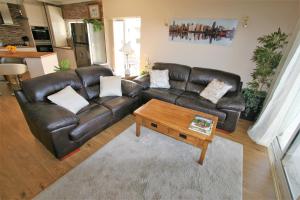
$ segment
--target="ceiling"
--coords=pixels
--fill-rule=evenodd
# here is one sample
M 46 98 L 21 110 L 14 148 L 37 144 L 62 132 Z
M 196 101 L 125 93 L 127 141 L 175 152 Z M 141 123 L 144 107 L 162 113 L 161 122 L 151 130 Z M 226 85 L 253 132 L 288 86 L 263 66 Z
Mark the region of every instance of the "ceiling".
M 217 1 L 222 2 L 231 1 L 244 2 L 248 2 L 246 1 L 251 2 L 296 2 L 300 1 L 300 0 L 199 0 L 202 1 L 212 1 L 219 2 Z M 59 4 L 67 4 L 76 3 L 92 1 L 93 0 L 37 0 L 40 1 L 52 3 Z M 100 1 L 102 0 L 97 0 Z M 122 1 L 124 0 L 120 0 Z
M 17 4 L 24 1 L 32 2 L 37 1 L 46 2 L 58 5 L 68 4 L 84 2 L 95 1 L 102 1 L 100 0 L 0 0 L 0 2 L 13 3 L 17 3 Z M 220 2 L 224 2 L 228 1 L 228 2 L 232 1 L 239 2 L 300 2 L 300 0 L 198 0 L 201 1 L 207 1 Z M 124 0 L 120 0 L 122 1 Z

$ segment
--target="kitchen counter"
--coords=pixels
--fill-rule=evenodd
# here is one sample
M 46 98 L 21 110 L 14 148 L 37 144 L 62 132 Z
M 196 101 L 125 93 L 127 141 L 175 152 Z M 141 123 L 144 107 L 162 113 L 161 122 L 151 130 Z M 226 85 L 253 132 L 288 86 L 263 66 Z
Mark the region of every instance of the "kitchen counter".
M 0 52 L 0 59 L 1 57 L 10 58 L 39 58 L 47 56 L 51 56 L 52 55 L 57 53 L 51 52 L 31 52 L 19 51 L 18 53 L 18 51 L 14 53 L 10 53 L 6 51 L 2 51 L 4 52 Z
M 30 76 L 32 78 L 36 77 L 55 72 L 55 67 L 58 66 L 58 61 L 57 54 L 54 52 L 43 52 L 23 51 L 18 51 L 14 53 L 10 53 L 6 51 L 2 51 L 1 53 L 0 51 L 0 57 L 7 58 L 25 58 L 26 65 L 27 65 Z
M 19 49 L 23 49 L 26 48 L 24 49 L 29 48 L 35 48 L 35 46 L 16 46 L 18 50 Z M 0 46 L 0 49 L 6 49 L 6 47 L 4 46 Z
M 72 50 L 74 48 L 70 46 L 65 46 L 63 47 L 55 47 L 53 48 L 59 49 L 63 49 Z
M 63 60 L 68 60 L 70 64 L 70 68 L 72 69 L 76 69 L 77 67 L 76 59 L 74 50 L 70 47 L 55 47 L 54 46 L 53 51 L 57 53 L 57 55 L 59 62 Z

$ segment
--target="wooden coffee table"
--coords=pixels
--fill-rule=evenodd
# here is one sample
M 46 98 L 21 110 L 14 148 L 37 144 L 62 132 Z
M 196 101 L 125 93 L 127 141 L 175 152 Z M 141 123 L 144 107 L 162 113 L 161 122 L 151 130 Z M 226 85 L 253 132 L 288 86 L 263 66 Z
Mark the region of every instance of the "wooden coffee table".
M 186 143 L 202 149 L 198 163 L 202 165 L 204 160 L 208 145 L 212 140 L 215 134 L 218 117 L 208 114 L 189 109 L 182 107 L 169 103 L 154 99 L 153 99 L 141 107 L 137 109 L 134 113 L 136 118 L 136 136 L 139 137 L 140 133 L 141 125 L 151 129 Z M 213 120 L 213 127 L 212 132 L 209 136 L 190 130 L 189 126 L 194 118 L 196 114 L 206 118 Z

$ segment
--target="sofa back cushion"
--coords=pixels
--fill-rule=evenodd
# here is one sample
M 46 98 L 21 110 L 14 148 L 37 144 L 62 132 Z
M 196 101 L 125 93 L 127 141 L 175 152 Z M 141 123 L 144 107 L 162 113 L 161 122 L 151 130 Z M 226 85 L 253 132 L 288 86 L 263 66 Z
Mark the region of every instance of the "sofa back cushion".
M 107 67 L 99 66 L 91 66 L 87 67 L 84 67 L 78 68 L 75 70 L 76 72 L 80 78 L 85 89 L 89 99 L 93 99 L 94 98 L 99 97 L 100 89 L 100 76 L 113 76 L 113 73 L 111 69 Z
M 241 82 L 240 76 L 230 73 L 218 70 L 212 69 L 193 67 L 195 68 L 192 68 L 186 90 L 191 92 L 195 92 L 199 93 L 200 92 L 214 79 L 220 80 L 221 81 L 232 87 L 228 92 L 233 93 L 239 91 L 240 87 L 240 80 Z
M 68 71 L 64 72 L 59 72 L 48 74 L 28 80 L 23 81 L 22 84 L 22 89 L 25 95 L 29 102 L 37 102 L 48 101 L 46 97 L 57 92 L 63 89 L 68 86 L 70 86 L 78 93 L 85 98 L 87 98 L 87 96 L 80 80 L 76 74 L 73 70 Z
M 190 73 L 191 69 L 189 66 L 177 64 L 169 63 L 155 63 L 153 67 L 153 69 L 158 70 L 169 70 L 169 80 L 171 88 L 182 90 L 185 90 Z

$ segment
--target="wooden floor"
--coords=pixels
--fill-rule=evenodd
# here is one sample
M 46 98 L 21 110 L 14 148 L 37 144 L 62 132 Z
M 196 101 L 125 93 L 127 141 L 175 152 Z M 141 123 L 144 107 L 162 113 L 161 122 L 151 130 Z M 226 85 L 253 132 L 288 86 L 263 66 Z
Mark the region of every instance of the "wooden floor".
M 3 94 L 0 97 L 0 200 L 13 199 L 30 199 L 52 183 L 91 155 L 110 141 L 124 130 L 134 123 L 134 118 L 132 115 L 128 116 L 92 139 L 82 146 L 80 152 L 62 161 L 56 159 L 32 136 L 18 105 L 15 99 L 8 91 L 6 85 L 0 83 L 0 90 Z M 243 144 L 244 150 L 243 181 L 243 199 L 275 199 L 275 193 L 271 175 L 267 153 L 265 148 L 255 144 L 247 136 L 246 131 L 250 124 L 250 122 L 244 120 L 240 120 L 237 130 L 233 133 L 229 135 L 220 132 L 218 135 Z

